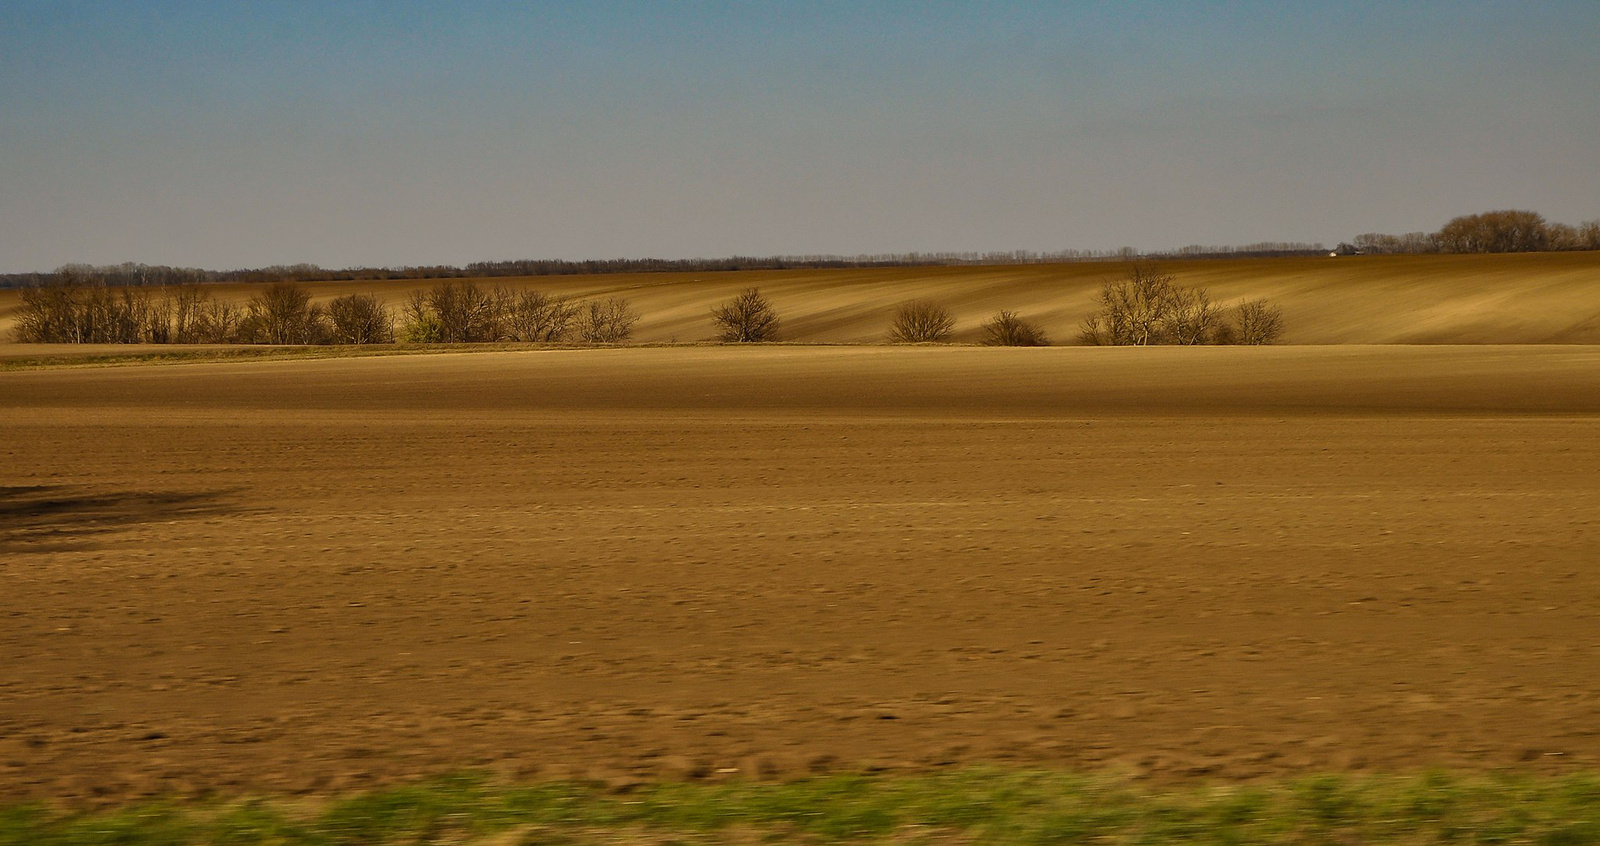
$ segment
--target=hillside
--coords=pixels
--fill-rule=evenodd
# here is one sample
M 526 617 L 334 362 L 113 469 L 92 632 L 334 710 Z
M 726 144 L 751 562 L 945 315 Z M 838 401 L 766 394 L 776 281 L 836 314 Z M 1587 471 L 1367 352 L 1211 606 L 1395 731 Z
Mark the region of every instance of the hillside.
M 1282 305 L 1286 319 L 1285 344 L 1488 343 L 1600 343 L 1600 252 L 1494 255 L 1457 255 L 1172 261 L 1161 265 L 1183 283 L 1206 286 L 1220 302 L 1265 296 Z M 626 296 L 643 317 L 635 329 L 637 342 L 693 342 L 711 337 L 710 307 L 745 287 L 759 286 L 782 314 L 784 339 L 801 342 L 869 343 L 883 339 L 894 306 L 911 298 L 932 298 L 947 304 L 958 318 L 956 341 L 977 341 L 981 323 L 1000 308 L 1011 309 L 1041 322 L 1058 343 L 1072 343 L 1100 285 L 1121 273 L 1117 263 L 1046 265 L 679 273 L 493 279 L 482 282 L 583 297 Z M 409 291 L 435 284 L 430 279 L 312 283 L 318 299 L 369 290 L 397 309 Z M 7 343 L 19 292 L 0 291 L 0 335 Z M 251 293 L 247 286 L 225 285 L 213 289 L 222 297 L 243 299 Z

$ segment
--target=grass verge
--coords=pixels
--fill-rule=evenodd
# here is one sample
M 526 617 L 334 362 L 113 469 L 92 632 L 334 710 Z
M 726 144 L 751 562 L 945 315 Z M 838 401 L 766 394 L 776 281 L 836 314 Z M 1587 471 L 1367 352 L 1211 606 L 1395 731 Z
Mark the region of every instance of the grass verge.
M 620 793 L 580 782 L 504 785 L 476 775 L 461 775 L 343 798 L 311 810 L 283 800 L 147 804 L 82 813 L 60 813 L 29 805 L 0 810 L 0 845 L 17 846 L 224 844 L 510 844 L 853 842 L 1013 844 L 1099 843 L 1328 844 L 1532 843 L 1558 845 L 1600 843 L 1600 777 L 1511 777 L 1427 775 L 1368 777 L 1328 776 L 1262 784 L 1146 789 L 1103 778 L 1052 773 L 973 769 L 954 773 L 888 776 L 834 776 L 787 783 L 655 784 Z

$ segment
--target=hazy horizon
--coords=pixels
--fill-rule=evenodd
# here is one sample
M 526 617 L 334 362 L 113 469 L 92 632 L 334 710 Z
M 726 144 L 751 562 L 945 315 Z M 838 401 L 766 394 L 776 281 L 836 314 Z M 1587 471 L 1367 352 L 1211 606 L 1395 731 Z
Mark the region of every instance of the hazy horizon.
M 0 273 L 47 270 L 68 262 L 142 262 L 222 269 L 308 262 L 328 267 L 445 264 L 520 258 L 565 259 L 1140 248 L 1284 241 L 1336 243 L 1363 232 L 1434 230 L 1455 214 L 1524 207 L 1569 224 L 1600 217 L 1593 186 L 1600 185 L 1599 17 L 1588 2 L 1352 4 L 1333 10 L 1313 3 L 825 4 L 777 3 L 306 3 L 287 8 L 245 4 L 11 2 L 0 14 Z

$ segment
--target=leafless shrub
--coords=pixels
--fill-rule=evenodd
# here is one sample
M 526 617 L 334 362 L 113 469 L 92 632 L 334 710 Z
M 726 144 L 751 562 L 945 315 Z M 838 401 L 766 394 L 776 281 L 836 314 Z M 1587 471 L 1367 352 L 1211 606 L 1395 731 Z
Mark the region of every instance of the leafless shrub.
M 1234 331 L 1236 344 L 1259 345 L 1270 344 L 1276 341 L 1283 331 L 1283 321 L 1281 308 L 1271 304 L 1266 299 L 1258 299 L 1240 303 L 1235 310 L 1235 318 L 1236 326 Z
M 79 332 L 85 343 L 116 343 L 119 336 L 119 313 L 116 291 L 96 285 L 84 289 L 78 303 Z
M 240 342 L 244 319 L 244 313 L 236 303 L 217 301 L 208 301 L 201 304 L 198 309 L 193 328 L 192 340 L 187 342 L 220 344 Z
M 1008 310 L 1001 310 L 983 326 L 984 336 L 982 343 L 989 346 L 1048 346 L 1050 342 L 1045 332 L 1037 325 Z
M 79 288 L 69 282 L 22 289 L 14 330 L 16 341 L 23 343 L 83 343 L 78 311 Z
M 565 298 L 553 297 L 537 291 L 521 291 L 510 305 L 505 321 L 507 333 L 512 340 L 527 342 L 557 342 L 567 339 L 578 316 L 578 307 Z
M 394 340 L 393 319 L 389 311 L 373 294 L 351 294 L 330 300 L 327 310 L 331 325 L 331 338 L 337 344 L 378 344 L 389 343 Z
M 771 305 L 759 292 L 757 288 L 752 287 L 742 292 L 733 299 L 712 309 L 713 322 L 718 327 L 718 339 L 727 342 L 759 342 L 774 341 L 778 339 L 779 318 Z
M 329 336 L 329 328 L 325 311 L 321 306 L 311 304 L 311 291 L 296 282 L 275 282 L 250 298 L 246 305 L 246 314 L 240 325 L 239 337 L 247 342 L 271 344 L 313 344 L 326 343 Z
M 171 320 L 170 335 L 171 342 L 184 344 L 205 342 L 199 339 L 201 323 L 203 319 L 203 312 L 210 298 L 210 292 L 195 285 L 183 285 L 167 292 Z
M 503 321 L 509 295 L 501 289 L 484 289 L 470 281 L 447 281 L 434 286 L 426 295 L 426 304 L 438 322 L 438 341 L 448 343 L 495 341 L 503 339 Z
M 954 328 L 955 320 L 947 308 L 935 302 L 926 300 L 912 300 L 901 305 L 894 315 L 889 336 L 891 341 L 899 343 L 937 342 L 947 339 Z
M 1198 345 L 1212 342 L 1218 327 L 1222 322 L 1222 308 L 1211 300 L 1206 289 L 1198 287 L 1189 288 L 1173 286 L 1170 292 L 1165 314 L 1160 327 L 1161 335 L 1170 342 L 1180 345 Z
M 1133 264 L 1124 278 L 1105 283 L 1097 299 L 1101 308 L 1084 322 L 1081 335 L 1083 342 L 1100 345 L 1145 345 L 1162 342 L 1164 329 L 1169 320 L 1175 276 L 1160 271 L 1155 265 Z
M 236 343 L 243 316 L 239 307 L 232 303 L 213 300 L 210 291 L 197 285 L 184 285 L 166 291 L 165 296 L 170 323 L 169 338 L 171 343 L 188 344 L 212 343 Z
M 631 337 L 632 329 L 638 318 L 626 299 L 613 297 L 603 300 L 591 301 L 579 309 L 576 323 L 577 339 L 584 343 L 620 343 Z
M 170 343 L 172 302 L 166 291 L 162 290 L 159 297 L 153 296 L 149 289 L 141 290 L 137 308 L 130 305 L 129 312 L 133 334 L 137 343 L 160 344 Z
M 1193 345 L 1230 342 L 1231 328 L 1227 327 L 1222 307 L 1212 301 L 1206 288 L 1178 286 L 1174 276 L 1152 265 L 1140 263 L 1131 266 L 1123 278 L 1107 282 L 1097 296 L 1098 310 L 1084 321 L 1080 337 L 1084 343 L 1096 345 L 1142 345 L 1165 344 Z

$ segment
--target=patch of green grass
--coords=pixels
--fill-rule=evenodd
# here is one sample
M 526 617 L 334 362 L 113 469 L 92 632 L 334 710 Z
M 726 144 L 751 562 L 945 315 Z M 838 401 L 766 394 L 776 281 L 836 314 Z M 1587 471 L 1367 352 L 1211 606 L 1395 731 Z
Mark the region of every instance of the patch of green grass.
M 156 803 L 83 813 L 55 813 L 33 805 L 0 810 L 0 846 L 166 846 L 178 844 L 373 846 L 380 844 L 506 844 L 793 842 L 807 843 L 1140 844 L 1194 843 L 1199 844 L 1600 844 L 1600 778 L 1588 775 L 1557 778 L 1428 775 L 1359 777 L 1327 776 L 1261 784 L 1142 788 L 1113 780 L 1060 773 L 973 769 L 948 774 L 831 776 L 788 783 L 656 784 L 618 795 L 595 785 L 565 782 L 510 786 L 467 774 L 347 797 L 310 812 L 272 801 L 186 804 Z

